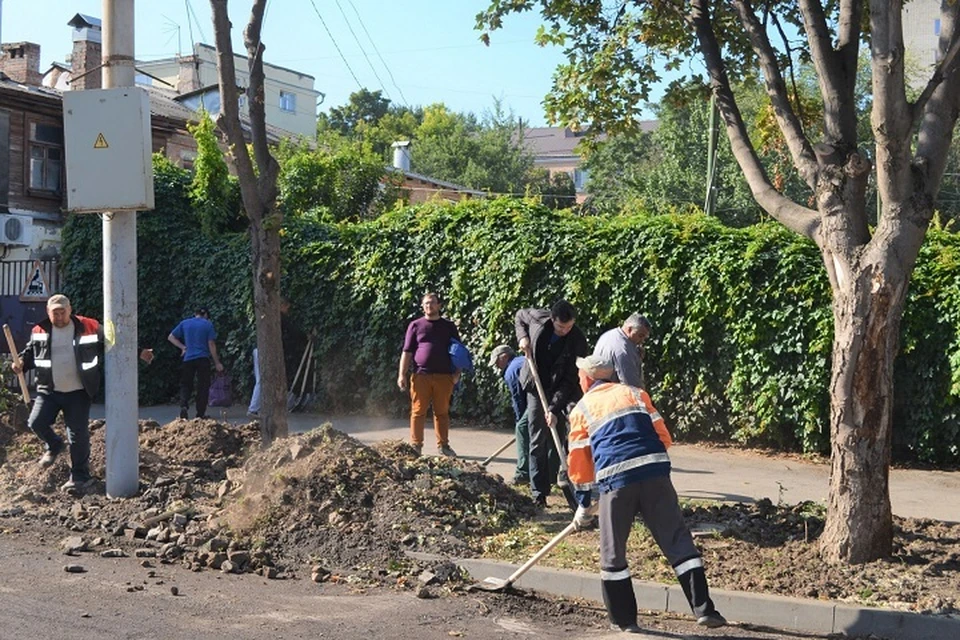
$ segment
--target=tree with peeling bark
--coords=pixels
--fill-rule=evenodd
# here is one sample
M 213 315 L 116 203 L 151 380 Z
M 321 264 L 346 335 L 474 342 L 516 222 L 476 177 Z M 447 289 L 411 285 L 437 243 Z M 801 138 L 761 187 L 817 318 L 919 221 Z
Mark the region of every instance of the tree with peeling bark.
M 266 129 L 263 57 L 265 48 L 261 40 L 261 30 L 267 0 L 254 0 L 249 22 L 244 32 L 244 42 L 247 53 L 249 80 L 246 92 L 249 109 L 249 129 L 256 169 L 251 159 L 240 118 L 237 82 L 227 0 L 211 0 L 218 66 L 221 110 L 216 123 L 226 138 L 239 179 L 242 200 L 250 225 L 255 320 L 262 392 L 260 423 L 262 446 L 266 449 L 274 440 L 288 435 L 286 404 L 286 379 L 281 331 L 280 258 L 280 234 L 282 215 L 277 206 L 279 165 L 269 150 Z
M 486 43 L 508 13 L 539 8 L 546 22 L 536 36 L 541 43 L 562 45 L 568 58 L 554 75 L 554 86 L 545 103 L 551 118 L 567 125 L 617 133 L 635 128 L 642 105 L 663 69 L 680 69 L 697 53 L 702 59 L 734 153 L 757 203 L 774 219 L 817 244 L 831 284 L 835 328 L 830 386 L 831 470 L 826 527 L 821 539 L 822 555 L 831 562 L 862 563 L 891 554 L 893 531 L 888 485 L 891 443 L 894 361 L 899 345 L 900 322 L 911 274 L 934 210 L 960 105 L 958 1 L 941 0 L 938 62 L 916 100 L 906 98 L 902 0 L 772 0 L 755 5 L 752 0 L 619 0 L 493 0 L 476 21 Z M 762 71 L 766 92 L 798 175 L 812 192 L 809 201 L 793 202 L 774 187 L 749 137 L 733 90 L 739 77 L 758 68 Z M 816 71 L 823 104 L 823 121 L 816 141 L 805 128 L 797 100 L 794 65 L 809 61 Z M 869 50 L 873 98 L 870 115 L 875 141 L 873 149 L 858 146 L 855 88 L 861 46 Z M 875 227 L 869 226 L 865 193 L 870 175 L 874 173 L 882 204 Z

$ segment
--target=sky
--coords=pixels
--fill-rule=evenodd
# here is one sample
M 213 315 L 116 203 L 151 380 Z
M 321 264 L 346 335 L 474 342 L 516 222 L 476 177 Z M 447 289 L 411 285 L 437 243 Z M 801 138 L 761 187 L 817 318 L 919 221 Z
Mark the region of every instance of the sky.
M 509 16 L 503 28 L 493 34 L 490 48 L 479 42 L 474 16 L 489 5 L 487 0 L 269 0 L 262 38 L 266 46 L 266 61 L 312 75 L 316 89 L 324 94 L 321 112 L 346 103 L 350 93 L 362 87 L 381 91 L 395 103 L 414 106 L 442 102 L 455 111 L 468 111 L 480 115 L 498 99 L 517 116 L 537 127 L 546 124 L 541 102 L 551 86 L 552 74 L 563 58 L 560 48 L 541 48 L 532 41 L 541 20 L 538 13 Z M 136 55 L 139 60 L 152 60 L 190 52 L 192 40 L 214 44 L 209 0 L 139 0 L 135 5 Z M 2 0 L 2 42 L 30 41 L 41 45 L 41 73 L 54 61 L 64 61 L 72 48 L 72 29 L 66 24 L 76 12 L 102 18 L 101 0 Z M 235 50 L 242 51 L 242 32 L 249 16 L 251 0 L 230 0 Z

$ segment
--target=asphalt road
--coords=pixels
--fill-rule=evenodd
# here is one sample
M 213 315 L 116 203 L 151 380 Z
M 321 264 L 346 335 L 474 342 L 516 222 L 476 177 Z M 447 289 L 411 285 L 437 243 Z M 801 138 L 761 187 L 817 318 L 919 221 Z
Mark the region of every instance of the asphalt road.
M 654 616 L 640 618 L 647 634 L 624 636 L 606 631 L 596 605 L 591 615 L 557 615 L 554 604 L 533 603 L 518 596 L 491 598 L 484 594 L 463 594 L 420 600 L 409 591 L 377 589 L 361 594 L 343 585 L 318 584 L 298 579 L 268 581 L 255 575 L 228 575 L 213 571 L 191 572 L 178 565 L 157 565 L 152 576 L 134 557 L 105 559 L 88 552 L 72 558 L 53 550 L 59 540 L 51 538 L 41 542 L 31 535 L 6 533 L 17 521 L 0 519 L 0 591 L 0 640 L 39 638 L 81 640 L 225 640 L 302 639 L 373 640 L 384 638 L 428 640 L 534 638 L 644 638 L 662 640 L 725 638 L 731 640 L 816 638 L 820 636 L 738 627 L 705 631 L 689 620 Z M 79 564 L 87 570 L 83 573 L 65 573 L 65 564 Z

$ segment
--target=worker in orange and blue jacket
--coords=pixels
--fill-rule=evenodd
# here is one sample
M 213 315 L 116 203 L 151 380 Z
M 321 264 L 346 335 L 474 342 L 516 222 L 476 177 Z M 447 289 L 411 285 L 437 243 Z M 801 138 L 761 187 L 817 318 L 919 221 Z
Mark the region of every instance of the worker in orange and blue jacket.
M 614 365 L 600 356 L 592 355 L 576 361 L 584 395 L 570 414 L 569 453 L 568 457 L 569 477 L 575 488 L 579 506 L 574 521 L 578 528 L 589 526 L 597 513 L 599 518 L 602 594 L 612 626 L 626 632 L 638 633 L 637 606 L 626 558 L 626 543 L 636 516 L 640 515 L 673 568 L 699 625 L 713 628 L 727 624 L 710 599 L 702 558 L 684 521 L 676 493 L 670 478 L 670 461 L 666 450 L 673 442 L 662 418 L 653 406 L 647 393 L 639 388 L 613 382 Z

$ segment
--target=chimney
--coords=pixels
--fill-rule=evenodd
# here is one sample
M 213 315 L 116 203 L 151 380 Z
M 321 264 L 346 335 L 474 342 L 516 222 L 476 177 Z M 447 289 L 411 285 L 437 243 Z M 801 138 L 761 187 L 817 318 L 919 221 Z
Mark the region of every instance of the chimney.
M 393 152 L 393 167 L 404 172 L 409 172 L 411 164 L 410 148 L 411 142 L 406 140 L 402 141 L 397 141 L 392 144 Z
M 39 86 L 41 81 L 41 77 L 39 69 L 40 61 L 40 45 L 28 42 L 21 42 L 17 43 L 7 43 L 0 45 L 2 52 L 2 58 L 0 58 L 0 71 L 12 80 L 26 85 Z
M 71 75 L 70 90 L 100 89 L 102 85 L 100 68 L 102 61 L 102 35 L 100 19 L 77 13 L 67 24 L 73 28 L 73 47 L 71 57 Z
M 195 52 L 194 55 L 186 56 L 178 56 L 177 61 L 179 66 L 176 90 L 179 93 L 188 93 L 202 88 L 200 84 L 200 58 Z

